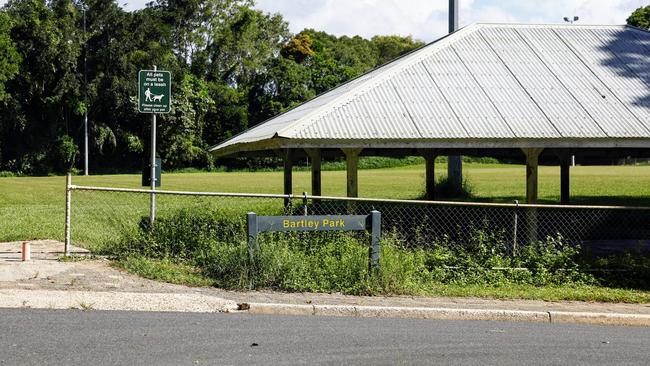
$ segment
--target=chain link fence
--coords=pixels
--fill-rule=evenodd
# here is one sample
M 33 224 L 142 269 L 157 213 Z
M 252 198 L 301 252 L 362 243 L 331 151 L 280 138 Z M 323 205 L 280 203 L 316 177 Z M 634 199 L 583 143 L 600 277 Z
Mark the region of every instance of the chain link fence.
M 581 245 L 584 249 L 599 253 L 607 253 L 650 248 L 650 208 L 598 206 L 563 206 L 473 203 L 329 197 L 253 194 L 156 191 L 156 215 L 161 218 L 184 209 L 213 209 L 244 221 L 247 212 L 255 212 L 259 215 L 295 215 L 366 214 L 375 209 L 382 213 L 382 235 L 394 235 L 407 247 L 430 247 L 441 241 L 461 246 L 473 235 L 493 235 L 501 238 L 511 253 L 534 241 L 551 237 L 561 237 L 565 242 Z M 69 243 L 82 244 L 92 250 L 100 251 L 149 223 L 151 190 L 144 190 L 74 186 L 70 185 L 67 192 L 70 198 L 69 221 Z M 232 235 L 247 235 L 243 232 Z
M 442 241 L 463 245 L 473 235 L 490 235 L 500 237 L 506 244 L 512 253 L 519 247 L 549 237 L 562 238 L 564 242 L 574 245 L 581 245 L 584 249 L 597 253 L 617 252 L 640 249 L 650 250 L 650 208 L 607 206 L 573 206 L 502 204 L 458 202 L 412 201 L 369 199 L 351 199 L 331 197 L 311 197 L 308 212 L 316 214 L 342 214 L 348 212 L 368 212 L 374 209 L 382 212 L 382 223 L 384 231 L 396 234 L 409 247 L 427 247 Z

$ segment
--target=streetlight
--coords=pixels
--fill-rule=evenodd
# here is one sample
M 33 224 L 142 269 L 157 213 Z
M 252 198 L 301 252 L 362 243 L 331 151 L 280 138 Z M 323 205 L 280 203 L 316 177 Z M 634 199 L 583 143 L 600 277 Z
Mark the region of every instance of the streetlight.
M 579 17 L 577 16 L 573 16 L 572 18 L 568 17 L 564 17 L 563 20 L 568 23 L 572 25 L 573 25 L 573 23 L 579 20 Z M 576 164 L 575 159 L 575 155 L 572 155 L 571 158 L 571 166 L 575 166 Z
M 572 18 L 568 17 L 564 17 L 563 20 L 568 23 L 572 24 L 580 19 L 579 18 L 578 16 L 573 16 Z

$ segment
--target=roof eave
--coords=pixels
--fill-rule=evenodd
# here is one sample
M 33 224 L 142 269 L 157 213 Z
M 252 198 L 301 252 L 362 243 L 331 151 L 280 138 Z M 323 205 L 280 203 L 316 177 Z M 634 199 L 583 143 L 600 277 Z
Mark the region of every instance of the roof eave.
M 274 138 L 252 142 L 234 144 L 215 150 L 209 151 L 216 157 L 223 157 L 236 155 L 242 153 L 290 148 L 324 148 L 328 149 L 337 148 L 359 148 L 388 149 L 488 149 L 519 148 L 582 149 L 613 149 L 622 148 L 647 149 L 650 145 L 650 138 L 576 138 L 486 138 L 464 139 L 392 139 L 388 140 L 376 139 L 298 139 Z
M 274 150 L 284 148 L 283 144 L 287 140 L 280 138 L 275 137 L 252 142 L 247 142 L 237 143 L 222 147 L 219 145 L 210 148 L 209 152 L 216 158 L 231 156 L 235 156 L 242 153 L 269 150 Z

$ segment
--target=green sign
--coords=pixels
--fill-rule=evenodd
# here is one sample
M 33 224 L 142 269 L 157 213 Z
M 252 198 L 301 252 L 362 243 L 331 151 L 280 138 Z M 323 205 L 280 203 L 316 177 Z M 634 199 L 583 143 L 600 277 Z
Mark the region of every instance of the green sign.
M 138 77 L 139 92 L 138 93 L 138 109 L 140 113 L 169 113 L 171 104 L 171 73 L 168 71 L 146 70 L 140 70 Z

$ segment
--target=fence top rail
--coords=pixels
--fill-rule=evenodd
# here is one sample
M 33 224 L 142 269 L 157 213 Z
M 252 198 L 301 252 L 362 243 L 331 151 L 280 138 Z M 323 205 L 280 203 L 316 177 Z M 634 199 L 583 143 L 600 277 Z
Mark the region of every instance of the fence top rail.
M 293 195 L 273 194 L 243 193 L 215 192 L 201 192 L 183 191 L 161 190 L 141 189 L 123 188 L 105 187 L 69 185 L 69 190 L 97 191 L 112 192 L 137 193 L 151 194 L 152 193 L 166 195 L 206 196 L 229 197 L 269 198 L 287 198 L 291 199 L 297 197 Z
M 323 200 L 353 202 L 382 203 L 412 204 L 417 205 L 452 206 L 510 208 L 532 208 L 547 209 L 551 208 L 564 209 L 590 209 L 613 210 L 639 210 L 650 211 L 650 207 L 642 206 L 618 206 L 596 205 L 579 205 L 535 204 L 501 203 L 471 202 L 447 201 L 408 200 L 400 199 L 372 198 L 341 197 L 333 196 L 296 195 L 249 193 L 213 192 L 178 191 L 106 187 L 70 185 L 69 190 L 97 191 L 112 192 L 139 193 L 149 194 L 153 193 L 165 195 L 205 196 L 224 197 L 295 199 Z
M 596 209 L 619 210 L 650 210 L 650 207 L 644 206 L 618 206 L 596 205 L 569 205 L 547 204 L 532 204 L 510 203 L 469 202 L 465 201 L 438 201 L 416 200 L 389 199 L 379 198 L 361 198 L 347 197 L 325 196 L 317 196 L 307 195 L 306 198 L 310 199 L 350 201 L 365 202 L 388 203 L 400 203 L 426 205 L 459 206 L 493 207 L 524 208 L 534 208 L 547 209 L 551 208 L 566 209 Z M 304 196 L 293 196 L 295 197 L 302 197 Z

